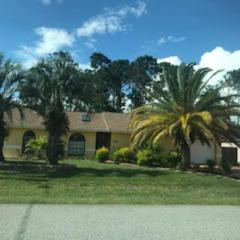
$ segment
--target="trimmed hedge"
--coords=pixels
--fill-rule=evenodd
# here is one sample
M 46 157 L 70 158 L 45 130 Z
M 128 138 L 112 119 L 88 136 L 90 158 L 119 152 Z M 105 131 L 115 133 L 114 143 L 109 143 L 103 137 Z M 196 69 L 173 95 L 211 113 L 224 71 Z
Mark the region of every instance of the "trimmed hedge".
M 149 149 L 142 149 L 144 150 L 139 150 L 137 154 L 137 164 L 141 166 L 151 166 L 153 162 L 153 160 L 154 160 L 152 151 Z
M 137 161 L 138 165 L 153 166 L 151 165 L 167 168 L 176 168 L 181 162 L 181 157 L 176 153 L 178 152 L 157 152 L 151 149 L 141 149 L 143 150 L 139 150 L 137 154 Z
M 110 152 L 109 151 L 106 147 L 101 147 L 103 148 L 99 148 L 96 152 L 96 157 L 97 161 L 102 163 L 108 160 L 109 160 L 110 156 Z
M 181 162 L 181 158 L 178 154 L 177 152 L 166 152 L 159 154 L 158 159 L 156 159 L 159 164 L 161 167 L 170 168 L 176 168 Z
M 135 154 L 131 149 L 127 147 L 124 147 L 119 149 L 113 153 L 113 159 L 116 164 L 123 163 L 121 162 L 128 163 L 132 163 L 136 162 L 136 158 Z

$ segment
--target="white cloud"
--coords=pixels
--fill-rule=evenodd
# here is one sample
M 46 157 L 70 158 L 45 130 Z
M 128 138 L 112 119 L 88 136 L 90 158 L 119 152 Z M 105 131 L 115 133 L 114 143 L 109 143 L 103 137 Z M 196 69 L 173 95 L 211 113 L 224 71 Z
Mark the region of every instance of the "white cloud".
M 58 51 L 64 48 L 65 47 L 70 47 L 74 44 L 75 39 L 73 35 L 68 33 L 66 30 L 53 28 L 40 27 L 40 28 L 35 29 L 34 31 L 40 38 L 33 47 L 31 46 L 22 46 L 20 50 L 18 51 L 18 55 L 24 59 L 24 66 L 28 67 L 33 63 L 37 60 L 36 59 L 50 53 Z
M 89 49 L 96 50 L 95 43 L 97 42 L 96 39 L 89 39 L 89 40 L 83 43 L 83 47 L 84 46 Z
M 96 16 L 88 20 L 82 24 L 82 26 L 77 29 L 77 35 L 80 37 L 90 37 L 94 35 L 95 34 L 101 34 L 110 33 L 121 32 L 126 30 L 126 26 L 124 23 L 124 19 L 128 18 L 127 17 L 133 15 L 131 16 L 139 17 L 146 13 L 146 5 L 143 1 L 138 1 L 136 6 L 129 6 L 127 5 L 117 10 L 109 9 L 105 11 L 105 13 Z
M 204 53 L 200 58 L 199 67 L 208 67 L 214 70 L 220 70 L 220 69 L 228 71 L 234 70 L 240 68 L 240 50 L 233 51 L 233 52 L 228 51 L 221 47 L 216 47 L 216 48 L 209 52 Z
M 235 70 L 240 68 L 240 50 L 233 51 L 231 52 L 226 50 L 222 47 L 218 46 L 219 47 L 216 47 L 212 50 L 208 52 L 203 53 L 200 58 L 200 60 L 196 67 L 197 68 L 204 67 L 208 67 L 215 71 L 217 70 L 221 70 L 228 71 Z M 170 56 L 168 57 L 159 59 L 158 61 L 161 62 L 168 62 L 173 64 L 178 65 L 182 62 L 178 56 Z
M 224 70 L 218 74 L 211 80 L 211 84 L 216 84 L 219 80 L 223 79 L 224 75 L 229 71 L 240 69 L 240 50 L 238 50 L 231 52 L 226 50 L 222 47 L 218 46 L 212 50 L 203 54 L 200 59 L 200 61 L 196 68 L 207 67 L 208 67 L 215 71 L 220 70 Z
M 84 70 L 88 69 L 92 69 L 90 63 L 79 63 L 79 67 Z
M 81 27 L 77 29 L 77 31 L 70 33 L 63 29 L 42 27 L 36 28 L 34 31 L 39 38 L 34 45 L 30 46 L 26 45 L 22 45 L 17 53 L 18 57 L 20 57 L 25 67 L 29 68 L 35 63 L 37 59 L 46 55 L 63 49 L 67 47 L 72 47 L 74 42 L 78 39 L 75 38 L 88 37 L 87 41 L 83 42 L 82 45 L 83 46 L 90 49 L 95 50 L 95 46 L 96 40 L 91 35 L 98 34 L 103 34 L 108 33 L 121 32 L 126 30 L 126 26 L 123 21 L 129 16 L 133 16 L 137 18 L 141 16 L 147 12 L 146 8 L 146 4 L 142 1 L 138 1 L 135 6 L 126 5 L 123 7 L 116 9 L 105 9 L 105 13 L 98 15 L 83 23 Z M 40 0 L 43 4 L 48 5 L 55 3 L 60 3 L 64 0 Z
M 170 63 L 174 65 L 180 65 L 182 62 L 178 56 L 169 56 L 169 57 L 158 59 L 158 63 L 166 62 Z
M 57 51 L 63 47 L 68 46 L 72 46 L 72 45 L 74 41 L 75 40 L 73 35 L 69 34 L 66 30 L 53 28 L 40 27 L 40 28 L 35 29 L 35 33 L 40 36 L 41 39 L 33 49 L 35 54 L 40 56 L 43 55 Z
M 182 42 L 186 40 L 186 37 L 184 36 L 180 37 L 168 36 L 166 37 L 165 36 L 161 37 L 158 41 L 158 45 L 162 45 L 168 43 L 177 43 Z
M 47 5 L 49 5 L 54 2 L 58 3 L 58 4 L 62 3 L 63 0 L 41 0 L 42 4 Z
M 204 67 L 208 67 L 215 71 L 219 70 L 223 70 L 222 72 L 218 74 L 213 78 L 212 79 L 210 84 L 214 84 L 216 83 L 223 78 L 227 71 L 236 70 L 236 69 L 240 69 L 240 50 L 233 51 L 231 52 L 226 50 L 222 47 L 219 46 L 208 52 L 203 53 L 198 64 L 197 64 L 195 68 L 198 69 Z M 169 56 L 171 57 L 161 58 L 163 59 L 158 59 L 158 62 L 168 62 L 177 65 L 181 64 L 181 59 L 177 56 Z

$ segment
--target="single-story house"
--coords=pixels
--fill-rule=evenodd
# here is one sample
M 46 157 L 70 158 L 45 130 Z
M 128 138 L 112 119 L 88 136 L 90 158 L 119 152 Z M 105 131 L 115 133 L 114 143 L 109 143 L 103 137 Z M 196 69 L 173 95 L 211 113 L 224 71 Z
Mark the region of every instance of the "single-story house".
M 130 132 L 128 128 L 129 122 L 129 114 L 125 113 L 114 113 L 110 112 L 94 113 L 89 114 L 81 112 L 67 112 L 69 120 L 69 126 L 70 130 L 64 138 L 65 146 L 65 151 L 67 156 L 90 156 L 95 154 L 95 150 L 103 146 L 108 148 L 112 151 L 122 147 L 129 146 Z M 8 158 L 15 158 L 21 156 L 24 152 L 27 143 L 30 139 L 34 139 L 43 136 L 47 136 L 43 123 L 43 118 L 34 111 L 29 109 L 24 109 L 24 117 L 22 120 L 18 111 L 14 110 L 12 115 L 12 119 L 8 121 L 9 131 L 9 135 L 4 144 L 4 155 Z
M 108 112 L 96 113 L 74 112 L 67 112 L 70 124 L 69 126 L 70 130 L 64 138 L 66 157 L 79 156 L 93 156 L 98 148 L 104 146 L 110 149 L 110 151 L 114 151 L 119 148 L 129 146 L 131 132 L 129 128 L 130 115 L 127 113 L 118 113 Z M 18 111 L 14 110 L 12 115 L 12 119 L 8 121 L 9 130 L 9 135 L 4 145 L 4 155 L 8 158 L 14 158 L 22 156 L 24 152 L 26 144 L 29 140 L 42 136 L 47 136 L 47 133 L 44 128 L 42 117 L 34 111 L 29 109 L 24 109 L 24 117 L 22 120 Z M 220 147 L 217 143 L 212 142 L 210 147 L 203 145 L 197 140 L 191 147 L 191 155 L 193 163 L 205 163 L 209 158 L 219 162 L 222 157 L 227 159 L 234 165 L 240 162 L 240 148 L 231 143 L 223 142 Z M 174 149 L 173 142 L 169 139 L 163 142 L 163 148 L 170 150 Z

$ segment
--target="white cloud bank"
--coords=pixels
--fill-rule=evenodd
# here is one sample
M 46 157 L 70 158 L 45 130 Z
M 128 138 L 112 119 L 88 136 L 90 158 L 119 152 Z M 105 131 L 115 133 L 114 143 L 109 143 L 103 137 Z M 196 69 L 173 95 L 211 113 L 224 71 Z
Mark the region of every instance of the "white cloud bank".
M 219 47 L 219 46 L 208 52 L 204 53 L 203 53 L 197 66 L 198 68 L 201 67 L 208 67 L 215 71 L 217 70 L 221 70 L 228 71 L 235 70 L 240 68 L 240 50 L 233 51 L 233 52 L 228 51 L 223 48 L 224 47 Z M 168 62 L 177 65 L 181 64 L 181 59 L 177 56 L 172 56 L 164 58 L 158 59 L 159 62 Z
M 146 13 L 147 12 L 146 8 L 146 4 L 142 1 L 138 1 L 136 5 L 137 6 L 129 6 L 127 5 L 117 10 L 109 9 L 105 11 L 105 13 L 96 16 L 88 20 L 82 24 L 82 26 L 77 29 L 77 33 L 78 37 L 91 37 L 96 34 L 102 34 L 111 33 L 122 32 L 126 30 L 126 25 L 124 24 L 124 20 L 128 17 L 130 16 L 139 17 Z
M 220 70 L 220 69 L 228 71 L 234 70 L 240 68 L 240 50 L 237 50 L 232 52 L 228 51 L 221 47 L 216 47 L 216 48 L 209 52 L 204 53 L 200 58 L 199 67 L 209 67 L 214 70 Z
M 224 70 L 222 72 L 218 74 L 211 80 L 211 84 L 215 84 L 216 83 L 221 79 L 223 78 L 227 71 L 231 71 L 233 70 L 240 69 L 240 50 L 238 50 L 231 52 L 226 50 L 222 47 L 219 47 L 219 46 L 208 52 L 204 53 L 203 53 L 198 64 L 197 63 L 196 68 L 207 67 L 211 68 L 213 71 L 222 70 Z M 180 65 L 182 61 L 180 59 L 178 56 L 171 56 L 164 58 L 158 59 L 158 62 L 168 62 L 175 65 Z

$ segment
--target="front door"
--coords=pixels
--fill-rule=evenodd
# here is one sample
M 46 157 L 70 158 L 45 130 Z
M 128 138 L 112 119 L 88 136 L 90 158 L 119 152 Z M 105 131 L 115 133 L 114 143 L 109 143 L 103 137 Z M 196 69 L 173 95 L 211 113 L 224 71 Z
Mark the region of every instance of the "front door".
M 230 164 L 234 166 L 235 165 L 237 165 L 237 148 L 233 147 L 222 147 L 222 159 L 229 162 Z
M 110 149 L 111 135 L 111 133 L 97 132 L 96 137 L 96 150 L 102 147 L 106 147 L 106 148 Z

